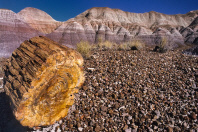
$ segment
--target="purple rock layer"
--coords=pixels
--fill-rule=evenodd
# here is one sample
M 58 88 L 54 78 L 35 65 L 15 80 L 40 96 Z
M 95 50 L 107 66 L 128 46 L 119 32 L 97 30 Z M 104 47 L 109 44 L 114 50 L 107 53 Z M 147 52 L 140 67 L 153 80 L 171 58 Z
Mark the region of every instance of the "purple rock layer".
M 41 35 L 39 32 L 32 28 L 26 23 L 15 13 L 10 10 L 0 9 L 0 45 L 1 49 L 0 53 L 0 57 L 9 57 L 16 48 L 18 48 L 21 43 L 26 40 L 32 37 L 36 36 Z

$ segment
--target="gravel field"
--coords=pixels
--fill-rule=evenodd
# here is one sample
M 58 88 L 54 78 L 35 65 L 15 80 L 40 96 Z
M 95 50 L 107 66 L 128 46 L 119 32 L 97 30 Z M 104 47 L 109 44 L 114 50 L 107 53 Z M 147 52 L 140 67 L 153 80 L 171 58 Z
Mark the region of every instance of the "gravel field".
M 144 131 L 188 131 L 193 132 L 198 131 L 198 57 L 186 55 L 183 54 L 179 51 L 169 51 L 165 53 L 158 53 L 150 50 L 140 51 L 113 51 L 98 51 L 93 54 L 90 59 L 85 60 L 85 67 L 84 65 L 86 79 L 84 85 L 76 95 L 75 104 L 71 107 L 69 115 L 53 125 L 35 130 L 36 131 L 97 131 L 110 131 L 114 132 L 121 131 L 129 132 Z M 1 98 L 5 99 L 3 93 L 1 93 L 0 106 L 9 104 L 2 103 Z M 11 117 L 9 118 L 5 118 L 4 123 L 10 121 Z M 23 128 L 24 130 L 33 131 L 32 129 Z M 0 122 L 0 127 L 4 125 L 1 120 Z M 2 109 L 0 109 L 0 114 L 3 114 Z M 0 128 L 0 132 L 4 130 L 4 128 Z M 18 127 L 21 125 L 16 125 L 14 126 Z

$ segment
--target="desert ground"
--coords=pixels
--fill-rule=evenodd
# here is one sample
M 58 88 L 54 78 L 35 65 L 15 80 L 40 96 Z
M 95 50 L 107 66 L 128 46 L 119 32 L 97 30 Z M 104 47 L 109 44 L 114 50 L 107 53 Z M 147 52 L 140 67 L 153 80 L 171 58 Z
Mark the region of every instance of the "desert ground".
M 0 131 L 14 131 L 18 130 L 23 131 L 95 131 L 123 131 L 127 132 L 136 131 L 189 131 L 191 132 L 198 131 L 198 79 L 198 60 L 197 56 L 182 54 L 182 49 L 170 51 L 164 53 L 154 52 L 151 47 L 143 50 L 103 50 L 94 50 L 90 57 L 86 58 L 84 66 L 86 80 L 79 92 L 75 96 L 75 102 L 71 108 L 69 114 L 60 121 L 50 126 L 34 128 L 34 129 L 23 127 L 15 120 L 5 94 L 1 89 L 0 98 L 0 114 L 1 118 L 0 123 Z M 3 76 L 3 70 L 0 71 L 1 79 Z M 5 59 L 1 61 L 1 68 L 4 63 Z

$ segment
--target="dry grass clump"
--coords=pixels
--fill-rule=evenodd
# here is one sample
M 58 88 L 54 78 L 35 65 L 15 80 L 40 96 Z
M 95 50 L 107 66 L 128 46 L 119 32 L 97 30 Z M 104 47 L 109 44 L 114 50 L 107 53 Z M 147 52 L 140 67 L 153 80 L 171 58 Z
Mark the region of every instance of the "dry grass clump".
M 100 50 L 102 50 L 103 46 L 103 43 L 101 41 L 99 44 L 98 42 L 96 47 Z
M 109 41 L 105 41 L 103 44 L 104 47 L 108 49 L 112 49 L 114 44 L 113 43 Z
M 168 43 L 167 42 L 167 38 L 163 37 L 161 40 L 159 48 L 159 52 L 163 53 L 167 51 L 166 47 Z
M 106 42 L 101 42 L 97 44 L 97 46 L 99 49 L 100 50 L 112 50 L 110 49 L 116 50 L 117 48 L 117 44 L 109 41 L 104 41 Z
M 88 43 L 90 42 L 85 41 L 81 41 L 81 42 L 77 44 L 77 46 L 76 50 L 80 53 L 81 53 L 82 56 L 86 58 L 88 58 L 90 56 L 90 52 L 92 48 L 92 46 Z
M 97 40 L 97 44 L 96 48 L 99 48 L 97 49 L 102 50 L 103 45 L 103 41 L 101 37 L 100 36 Z
M 89 42 L 85 41 L 81 41 L 81 42 L 77 44 L 77 51 L 81 53 L 84 56 L 82 57 L 86 57 L 86 58 L 90 56 L 90 51 L 93 50 L 140 50 L 144 48 L 145 46 L 145 44 L 139 40 L 135 40 L 128 42 L 123 43 L 121 44 L 117 44 L 113 42 L 108 41 L 104 41 L 103 43 L 102 39 L 98 39 L 98 43 L 95 45 L 90 45 Z
M 118 50 L 140 50 L 144 48 L 145 46 L 145 44 L 139 40 L 135 40 L 121 44 L 118 46 Z
M 129 48 L 132 50 L 140 50 L 144 48 L 145 46 L 145 45 L 142 41 L 138 40 L 135 40 L 128 42 Z
M 129 44 L 128 43 L 125 43 L 118 45 L 118 50 L 130 50 Z
M 165 53 L 167 50 L 167 46 L 168 44 L 167 39 L 168 38 L 165 37 L 161 38 L 161 40 L 159 46 L 155 46 L 155 47 L 154 51 L 157 52 L 157 51 L 161 53 Z

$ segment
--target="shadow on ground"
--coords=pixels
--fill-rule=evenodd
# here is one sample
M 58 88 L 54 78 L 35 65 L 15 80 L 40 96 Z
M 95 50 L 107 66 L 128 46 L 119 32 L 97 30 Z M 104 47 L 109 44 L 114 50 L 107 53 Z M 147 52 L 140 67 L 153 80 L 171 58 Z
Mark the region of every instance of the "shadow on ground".
M 25 132 L 29 129 L 25 127 L 24 127 L 17 121 L 12 113 L 12 111 L 10 107 L 8 97 L 5 93 L 6 92 L 2 92 L 1 94 L 0 92 L 0 132 Z

